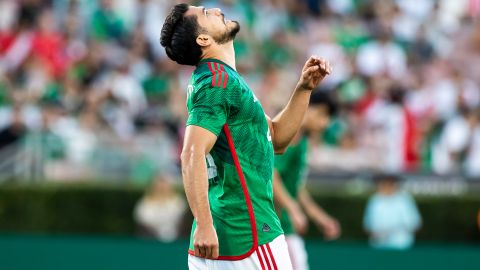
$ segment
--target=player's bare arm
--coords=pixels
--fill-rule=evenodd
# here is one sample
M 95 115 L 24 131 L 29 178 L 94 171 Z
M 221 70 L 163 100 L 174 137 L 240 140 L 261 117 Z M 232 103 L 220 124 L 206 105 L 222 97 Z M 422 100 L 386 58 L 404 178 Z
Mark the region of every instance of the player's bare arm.
M 333 240 L 338 238 L 341 233 L 341 229 L 338 221 L 326 213 L 311 197 L 308 191 L 304 186 L 299 191 L 299 201 L 302 207 L 309 218 L 317 225 L 324 235 L 327 240 Z
M 217 140 L 217 136 L 211 132 L 198 126 L 191 125 L 186 127 L 185 139 L 181 157 L 183 181 L 188 202 L 197 224 L 194 234 L 194 248 L 195 256 L 198 256 L 210 259 L 214 259 L 218 257 L 219 249 L 219 243 L 213 223 L 208 197 L 208 182 L 207 169 L 205 157 L 210 151 Z
M 295 231 L 300 234 L 304 234 L 306 232 L 308 225 L 306 217 L 301 208 L 294 198 L 292 198 L 286 189 L 284 185 L 280 175 L 277 170 L 274 170 L 273 181 L 274 201 L 281 207 L 285 208 L 291 218 Z
M 276 153 L 283 153 L 299 129 L 308 106 L 309 99 L 311 93 L 326 76 L 331 73 L 332 70 L 329 62 L 322 58 L 311 56 L 306 62 L 302 70 L 302 73 L 294 91 L 289 101 L 286 106 L 278 115 L 271 119 L 267 116 L 267 120 L 271 130 L 272 142 Z

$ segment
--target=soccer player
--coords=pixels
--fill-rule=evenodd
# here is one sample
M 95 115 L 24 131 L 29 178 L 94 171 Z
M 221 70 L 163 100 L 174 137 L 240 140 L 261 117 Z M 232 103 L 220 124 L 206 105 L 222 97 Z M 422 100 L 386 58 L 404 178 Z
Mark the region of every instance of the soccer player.
M 306 62 L 297 85 L 288 103 L 282 112 L 272 119 L 266 116 L 258 100 L 235 68 L 235 55 L 233 41 L 240 28 L 240 23 L 225 19 L 222 10 L 178 4 L 168 14 L 161 32 L 161 42 L 169 58 L 180 64 L 196 66 L 188 86 L 187 100 L 188 118 L 181 158 L 183 181 L 188 202 L 194 217 L 190 243 L 188 261 L 189 269 L 239 269 L 243 270 L 260 269 L 292 269 L 280 222 L 274 210 L 272 179 L 275 152 L 284 151 L 296 133 L 304 116 L 312 90 L 331 72 L 330 63 L 317 57 L 310 57 Z
M 308 216 L 319 229 L 323 231 L 325 238 L 330 240 L 338 238 L 340 234 L 340 227 L 337 221 L 331 217 L 318 205 L 314 202 L 305 186 L 306 168 L 306 162 L 309 141 L 309 137 L 318 137 L 330 121 L 330 117 L 335 111 L 335 105 L 326 93 L 317 91 L 311 95 L 309 106 L 302 124 L 301 128 L 284 154 L 275 156 L 275 168 L 273 184 L 275 201 L 280 207 L 280 220 L 287 242 L 292 264 L 294 270 L 308 270 L 308 259 L 303 240 L 300 235 L 305 233 L 308 224 L 304 212 Z

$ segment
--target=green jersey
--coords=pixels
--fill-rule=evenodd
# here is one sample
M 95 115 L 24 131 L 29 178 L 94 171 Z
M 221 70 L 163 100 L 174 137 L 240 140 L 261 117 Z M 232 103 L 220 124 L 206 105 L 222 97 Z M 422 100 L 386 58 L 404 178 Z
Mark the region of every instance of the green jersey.
M 188 87 L 187 100 L 188 117 L 187 125 L 199 126 L 208 130 L 218 136 L 217 140 L 212 149 L 206 158 L 209 186 L 208 196 L 214 224 L 219 241 L 220 260 L 239 260 L 247 257 L 255 251 L 258 246 L 270 242 L 283 233 L 280 222 L 275 212 L 273 201 L 272 177 L 274 161 L 274 152 L 268 124 L 262 107 L 255 95 L 237 72 L 226 64 L 216 59 L 207 59 L 201 61 L 193 73 Z M 193 234 L 196 224 L 194 220 L 190 241 L 190 254 L 193 250 Z
M 307 137 L 302 137 L 298 144 L 289 146 L 284 154 L 275 156 L 275 168 L 279 174 L 286 189 L 286 190 L 292 198 L 297 199 L 299 189 L 304 183 L 305 176 L 307 169 L 306 162 L 308 143 Z M 280 217 L 281 224 L 285 234 L 293 234 L 295 233 L 293 225 L 286 210 L 281 208 Z

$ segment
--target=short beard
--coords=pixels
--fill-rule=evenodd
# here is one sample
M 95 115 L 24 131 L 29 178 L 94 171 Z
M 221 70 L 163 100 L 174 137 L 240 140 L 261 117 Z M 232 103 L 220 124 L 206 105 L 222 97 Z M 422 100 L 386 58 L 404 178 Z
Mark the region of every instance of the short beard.
M 221 45 L 234 40 L 236 36 L 240 30 L 240 24 L 236 21 L 231 21 L 236 24 L 235 25 L 231 30 L 224 33 L 218 37 L 214 38 L 215 42 Z

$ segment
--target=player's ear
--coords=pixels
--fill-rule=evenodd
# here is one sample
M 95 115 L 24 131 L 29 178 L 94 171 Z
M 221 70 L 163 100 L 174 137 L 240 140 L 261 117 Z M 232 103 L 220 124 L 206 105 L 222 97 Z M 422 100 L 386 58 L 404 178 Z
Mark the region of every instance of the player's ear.
M 196 41 L 198 45 L 202 47 L 206 47 L 210 45 L 211 45 L 212 39 L 209 35 L 204 34 L 200 34 L 197 38 Z

